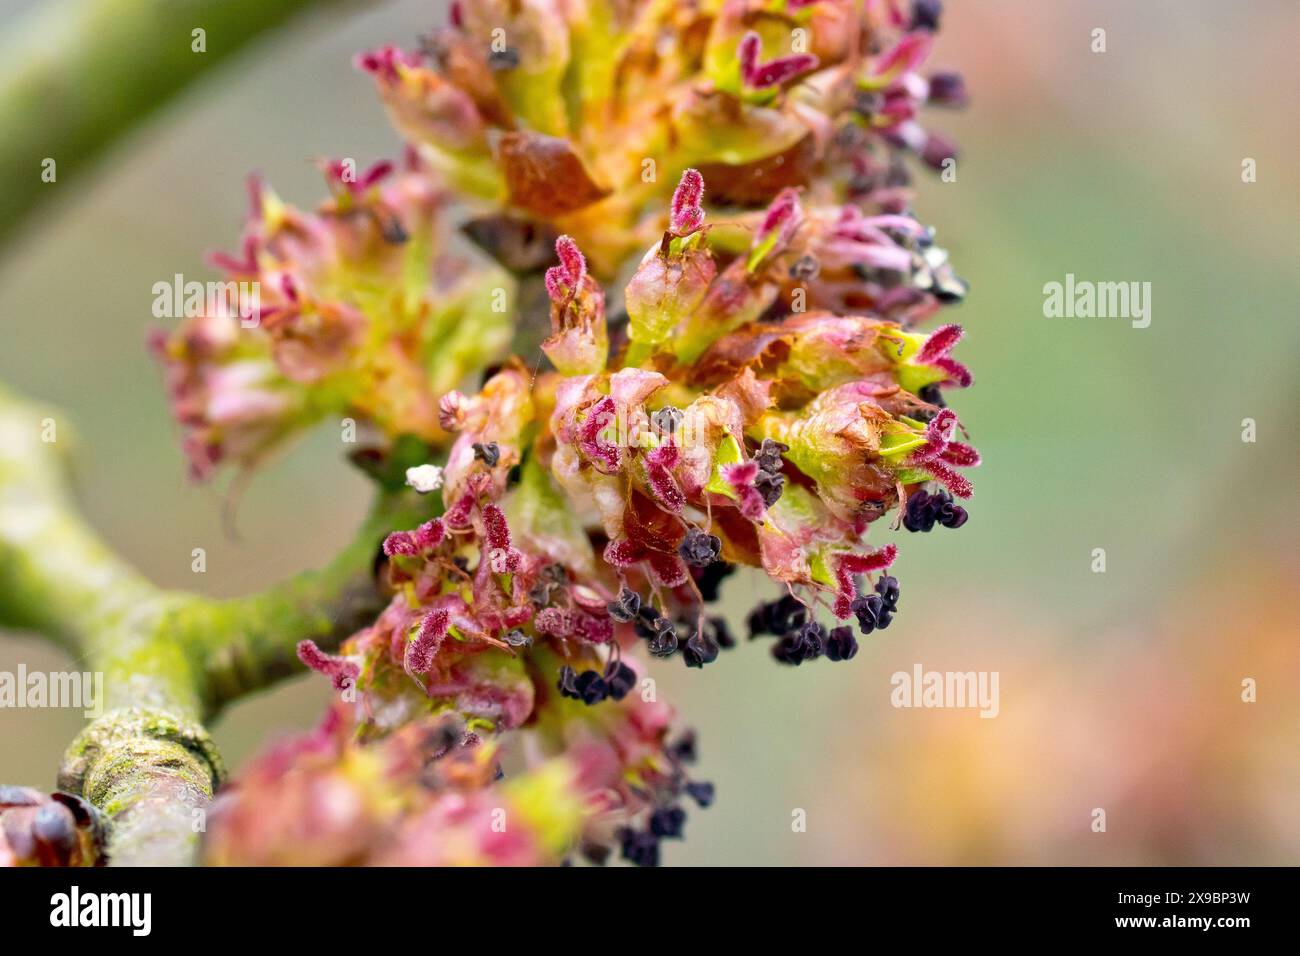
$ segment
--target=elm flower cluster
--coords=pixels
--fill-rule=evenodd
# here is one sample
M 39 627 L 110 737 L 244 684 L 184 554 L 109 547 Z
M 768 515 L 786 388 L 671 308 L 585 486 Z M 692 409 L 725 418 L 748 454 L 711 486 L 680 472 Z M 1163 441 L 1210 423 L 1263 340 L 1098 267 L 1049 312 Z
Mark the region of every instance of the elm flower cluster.
M 934 235 L 911 211 L 905 155 L 941 169 L 956 151 L 916 118 L 922 104 L 958 105 L 966 96 L 955 74 L 921 74 L 938 20 L 938 4 L 823 0 L 703 0 L 693 4 L 467 0 L 414 53 L 388 47 L 359 57 L 405 138 L 421 183 L 444 180 L 476 209 L 463 230 L 515 274 L 539 273 L 551 330 L 536 356 L 510 358 L 490 370 L 477 391 L 447 383 L 473 364 L 450 340 L 410 351 L 432 325 L 427 285 L 386 287 L 383 269 L 329 290 L 356 310 L 363 333 L 337 352 L 339 390 L 284 389 L 305 402 L 358 409 L 391 441 L 404 434 L 447 439 L 445 457 L 410 470 L 407 483 L 443 508 L 439 516 L 386 537 L 378 575 L 390 598 L 380 617 L 333 653 L 303 641 L 299 657 L 340 693 L 322 729 L 263 757 L 224 798 L 205 845 L 212 862 L 539 863 L 618 856 L 639 866 L 658 863 L 662 842 L 682 837 L 688 808 L 713 803 L 713 785 L 690 776 L 695 737 L 675 733 L 646 661 L 678 657 L 687 668 L 711 667 L 736 643 L 724 618 L 709 612 L 725 578 L 742 565 L 770 579 L 783 593 L 749 614 L 749 638 L 772 637 L 771 656 L 782 665 L 854 659 L 860 638 L 889 627 L 899 609 L 896 548 L 881 532 L 962 526 L 977 456 L 946 396 L 973 379 L 954 353 L 963 333 L 956 324 L 922 325 L 966 293 Z M 209 374 L 224 367 L 174 338 L 169 366 L 179 396 L 210 401 Z M 361 190 L 378 255 L 400 256 L 384 233 L 384 210 L 407 209 L 370 184 Z M 262 348 L 285 380 L 274 323 L 238 346 Z M 192 438 L 209 440 L 211 415 L 188 422 Z M 390 376 L 373 364 L 397 352 L 407 364 Z M 384 310 L 392 293 L 404 304 L 398 325 Z
M 429 33 L 413 50 L 387 46 L 359 55 L 357 65 L 371 75 L 396 128 L 460 192 L 482 208 L 466 230 L 514 271 L 541 267 L 559 233 L 574 236 L 600 279 L 611 279 L 630 254 L 657 238 L 665 227 L 664 203 L 684 168 L 700 169 L 717 204 L 750 209 L 765 206 L 782 187 L 805 189 L 810 207 L 835 220 L 844 197 L 867 209 L 898 212 L 907 201 L 908 174 L 900 156 L 910 151 L 937 169 L 956 154 L 953 144 L 918 121 L 922 105 L 959 106 L 967 99 L 960 76 L 947 71 L 921 72 L 938 22 L 929 2 L 904 11 L 896 0 L 710 0 L 688 3 L 542 0 L 454 0 L 448 24 Z M 875 267 L 853 244 L 871 245 L 852 224 L 844 224 L 837 244 L 840 260 Z M 922 253 L 952 294 L 962 292 L 939 251 Z
M 304 213 L 283 202 L 255 176 L 249 181 L 250 209 L 240 252 L 210 257 L 231 285 L 256 290 L 243 315 L 222 296 L 185 316 L 176 331 L 155 333 L 151 343 L 160 360 L 192 475 L 205 480 L 225 461 L 249 467 L 309 425 L 329 416 L 374 428 L 380 445 L 404 435 L 436 447 L 447 438 L 438 425 L 437 397 L 504 352 L 512 335 L 509 316 L 493 306 L 493 292 L 510 288 L 511 280 L 497 267 L 459 255 L 447 243 L 449 195 L 411 150 L 400 168 L 384 161 L 358 173 L 350 160 L 321 163 L 332 196 L 314 213 Z
M 372 746 L 360 748 L 351 739 L 356 730 L 344 709 L 336 706 L 313 732 L 282 742 L 259 757 L 215 803 L 203 852 L 209 865 L 404 865 L 531 865 L 558 861 L 578 834 L 583 810 L 577 794 L 577 766 L 566 759 L 550 761 L 528 775 L 502 783 L 498 747 L 451 718 L 434 716 L 410 722 Z

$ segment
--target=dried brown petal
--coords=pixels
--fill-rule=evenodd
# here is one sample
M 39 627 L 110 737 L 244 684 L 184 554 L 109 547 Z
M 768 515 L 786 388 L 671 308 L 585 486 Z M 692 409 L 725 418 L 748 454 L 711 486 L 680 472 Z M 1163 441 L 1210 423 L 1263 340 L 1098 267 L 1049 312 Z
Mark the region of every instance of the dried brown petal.
M 591 178 L 581 160 L 567 141 L 530 132 L 511 132 L 502 136 L 499 145 L 499 157 L 504 173 L 512 204 L 539 216 L 550 217 L 568 214 L 583 208 L 607 195 L 609 191 L 599 187 Z

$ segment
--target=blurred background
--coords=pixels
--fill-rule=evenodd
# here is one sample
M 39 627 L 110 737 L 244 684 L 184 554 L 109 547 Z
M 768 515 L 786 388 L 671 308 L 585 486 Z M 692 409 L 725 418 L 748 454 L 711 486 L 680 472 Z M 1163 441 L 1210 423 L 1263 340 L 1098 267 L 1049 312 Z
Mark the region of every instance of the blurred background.
M 1300 365 L 1297 245 L 1300 74 L 1293 68 L 1300 7 L 1287 1 L 948 2 L 934 65 L 962 70 L 974 99 L 970 110 L 929 121 L 962 144 L 956 183 L 920 175 L 919 217 L 935 226 L 972 292 L 955 317 L 969 332 L 958 353 L 975 371 L 976 385 L 953 401 L 984 456 L 968 525 L 903 541 L 900 616 L 849 664 L 781 668 L 758 644 L 738 647 L 704 672 L 660 665 L 660 686 L 700 735 L 700 775 L 719 786 L 716 806 L 691 816 L 685 843 L 666 847 L 668 864 L 1281 864 L 1300 860 L 1300 626 L 1296 626 Z M 247 171 L 259 169 L 288 201 L 312 206 L 323 193 L 314 158 L 351 155 L 362 167 L 399 146 L 352 54 L 382 42 L 410 43 L 445 13 L 431 0 L 338 4 L 302 16 L 208 74 L 85 174 L 34 187 L 59 191 L 0 253 L 0 381 L 64 407 L 77 426 L 80 500 L 94 526 L 159 584 L 230 596 L 323 562 L 349 538 L 366 507 L 366 482 L 341 461 L 334 433 L 318 433 L 255 477 L 239 508 L 239 541 L 222 531 L 220 493 L 188 483 L 156 368 L 144 347 L 154 283 L 177 272 L 208 279 L 203 253 L 237 245 Z M 214 728 L 217 741 L 236 768 L 273 735 L 313 725 L 328 699 L 327 682 L 302 678 L 233 707 Z M 51 788 L 59 754 L 83 724 L 79 711 L 0 711 L 0 780 Z M 1137 330 L 1121 319 L 1045 319 L 1042 286 L 1071 272 L 1081 279 L 1152 283 L 1152 325 Z M 890 675 L 913 669 L 1000 672 L 1000 713 L 892 708 Z M 63 669 L 67 658 L 23 634 L 0 634 L 0 671 Z M 723 591 L 737 626 L 760 581 L 736 576 Z M 47 0 L 0 0 L 0 32 L 13 23 Z M 191 548 L 207 548 L 207 574 L 190 573 Z M 1106 29 L 1107 52 L 1090 52 L 1092 29 Z M 1258 182 L 1242 183 L 1244 158 L 1257 161 Z M 1093 548 L 1106 549 L 1107 572 L 1093 573 Z M 1258 701 L 1242 702 L 1243 679 L 1257 681 Z M 1092 832 L 1093 809 L 1106 810 L 1106 833 Z M 1244 418 L 1257 422 L 1257 442 L 1242 442 Z M 806 810 L 807 832 L 792 832 L 793 810 Z

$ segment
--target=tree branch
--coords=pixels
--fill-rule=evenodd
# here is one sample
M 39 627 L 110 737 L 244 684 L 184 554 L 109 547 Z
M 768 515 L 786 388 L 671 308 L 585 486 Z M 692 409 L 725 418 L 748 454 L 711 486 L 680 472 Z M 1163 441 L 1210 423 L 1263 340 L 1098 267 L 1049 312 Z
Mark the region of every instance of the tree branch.
M 303 8 L 322 5 L 325 0 L 47 0 L 7 29 L 7 42 L 0 45 L 0 183 L 0 246 L 13 235 L 25 215 L 50 194 L 52 186 L 41 179 L 44 159 L 54 159 L 59 183 L 78 177 L 109 144 L 142 121 L 199 76 Z M 193 51 L 191 30 L 204 28 L 206 52 Z
M 63 473 L 63 453 L 72 438 L 60 416 L 0 390 L 0 626 L 34 631 L 60 643 L 90 671 L 104 673 L 104 712 L 82 732 L 67 753 L 59 777 L 60 788 L 82 795 L 106 812 L 113 824 L 108 853 L 115 864 L 188 863 L 199 839 L 193 811 L 204 809 L 225 770 L 203 723 L 224 704 L 293 671 L 295 643 L 309 637 L 329 647 L 375 616 L 384 601 L 374 584 L 372 565 L 384 533 L 418 523 L 432 507 L 409 492 L 383 495 L 352 543 L 323 570 L 306 572 L 252 597 L 222 601 L 156 588 L 111 551 L 74 511 Z
M 384 537 L 391 531 L 415 526 L 430 517 L 436 502 L 407 492 L 382 494 L 349 545 L 321 570 L 304 572 L 253 596 L 221 601 L 194 601 L 176 610 L 162 621 L 160 629 L 188 645 L 188 657 L 198 665 L 203 675 L 203 699 L 205 720 L 215 714 L 226 704 L 273 683 L 301 667 L 296 655 L 296 643 L 309 637 L 327 651 L 375 619 L 387 601 L 375 585 L 373 566 Z
M 370 576 L 373 557 L 384 532 L 419 521 L 421 507 L 406 496 L 382 497 L 352 544 L 322 571 L 305 573 L 250 598 L 222 601 L 158 589 L 111 551 L 75 512 L 60 461 L 71 437 L 61 417 L 0 390 L 0 626 L 35 632 L 57 642 L 88 670 L 104 673 L 104 712 L 79 735 L 64 759 L 58 786 L 91 799 L 112 821 L 108 856 L 115 865 L 189 863 L 199 838 L 193 811 L 204 808 L 225 770 L 202 722 L 245 692 L 268 685 L 295 669 L 294 644 L 307 636 L 328 647 L 361 625 L 383 604 Z M 0 49 L 0 181 L 0 247 L 16 233 L 22 219 L 53 192 L 42 178 L 44 160 L 53 159 L 58 183 L 77 178 L 109 146 L 198 77 L 295 13 L 326 0 L 51 0 L 11 26 Z M 203 53 L 193 49 L 196 27 L 205 30 Z M 48 419 L 55 429 L 53 442 L 41 440 Z

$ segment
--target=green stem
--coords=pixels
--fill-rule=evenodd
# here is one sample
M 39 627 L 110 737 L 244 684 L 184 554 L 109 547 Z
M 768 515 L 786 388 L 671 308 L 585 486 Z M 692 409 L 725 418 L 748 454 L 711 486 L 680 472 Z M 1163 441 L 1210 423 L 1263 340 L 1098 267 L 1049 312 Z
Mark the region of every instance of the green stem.
M 167 617 L 161 627 L 187 645 L 187 654 L 204 676 L 204 719 L 214 716 L 223 705 L 269 685 L 300 668 L 295 649 L 298 641 L 309 638 L 328 651 L 375 619 L 386 601 L 374 584 L 373 565 L 383 539 L 389 531 L 413 527 L 429 517 L 433 502 L 408 494 L 384 494 L 350 544 L 321 570 L 304 572 L 258 594 L 230 600 L 190 602 Z
M 384 533 L 420 522 L 432 505 L 407 492 L 383 495 L 352 543 L 322 570 L 303 573 L 252 597 L 221 601 L 156 588 L 113 553 L 75 512 L 63 475 L 63 455 L 72 435 L 58 413 L 19 400 L 0 388 L 0 627 L 30 630 L 56 641 L 76 657 L 79 668 L 104 675 L 104 712 L 87 727 L 68 750 L 59 777 L 60 788 L 84 795 L 114 821 L 108 854 L 115 864 L 189 863 L 202 828 L 195 825 L 225 771 L 203 723 L 228 702 L 294 671 L 296 642 L 308 637 L 329 648 L 374 617 L 384 602 L 373 581 L 372 565 Z
M 0 45 L 0 183 L 0 245 L 13 236 L 22 218 L 63 184 L 81 179 L 99 153 L 202 74 L 300 10 L 321 4 L 323 0 L 46 0 L 6 30 L 6 42 Z M 203 28 L 206 52 L 195 52 L 192 30 Z M 42 179 L 46 159 L 55 161 L 55 182 Z

